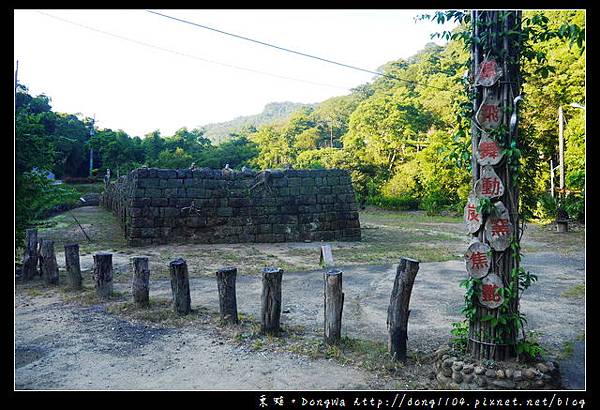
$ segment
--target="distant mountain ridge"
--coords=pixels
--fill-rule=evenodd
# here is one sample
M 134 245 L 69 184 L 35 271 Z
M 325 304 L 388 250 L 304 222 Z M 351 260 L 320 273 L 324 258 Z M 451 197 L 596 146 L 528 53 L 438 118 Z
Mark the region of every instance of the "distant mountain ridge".
M 254 127 L 281 120 L 284 120 L 297 110 L 304 108 L 314 108 L 318 104 L 308 104 L 285 101 L 286 102 L 273 102 L 266 105 L 261 113 L 253 115 L 236 117 L 232 120 L 224 122 L 206 124 L 201 127 L 205 131 L 204 135 L 208 138 L 215 144 L 223 142 L 231 138 L 229 133 L 235 133 L 247 128 Z

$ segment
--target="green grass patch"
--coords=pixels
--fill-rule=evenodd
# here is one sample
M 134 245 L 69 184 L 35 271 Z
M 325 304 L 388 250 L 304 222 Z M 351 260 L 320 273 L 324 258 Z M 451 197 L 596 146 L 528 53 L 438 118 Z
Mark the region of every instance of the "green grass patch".
M 572 287 L 561 293 L 560 297 L 571 298 L 583 298 L 585 295 L 585 284 L 577 284 Z
M 193 308 L 189 314 L 183 316 L 176 313 L 170 299 L 157 299 L 151 298 L 147 307 L 139 307 L 132 301 L 123 301 L 119 303 L 110 304 L 106 307 L 108 312 L 117 315 L 122 316 L 130 320 L 139 321 L 155 324 L 166 327 L 172 327 L 174 328 L 187 326 L 199 321 L 204 322 L 213 318 L 215 315 L 210 315 L 207 309 L 203 307 Z
M 123 292 L 113 291 L 108 299 L 104 299 L 98 296 L 95 288 L 84 285 L 81 290 L 74 290 L 67 286 L 62 286 L 59 288 L 62 295 L 63 300 L 68 303 L 72 303 L 87 306 L 106 303 L 109 304 L 116 301 L 122 301 L 126 296 Z
M 82 195 L 84 195 L 90 193 L 99 193 L 99 194 L 104 192 L 104 183 L 102 182 L 97 182 L 99 183 L 83 184 L 66 184 Z

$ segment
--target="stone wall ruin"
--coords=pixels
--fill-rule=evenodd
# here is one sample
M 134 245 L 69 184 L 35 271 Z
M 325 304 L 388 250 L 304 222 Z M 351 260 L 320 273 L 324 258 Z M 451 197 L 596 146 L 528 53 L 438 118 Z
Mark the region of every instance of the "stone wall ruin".
M 117 214 L 129 245 L 143 245 L 173 243 L 228 243 L 310 241 L 358 241 L 362 238 L 355 195 L 348 172 L 341 170 L 266 170 L 261 172 L 247 171 L 200 169 L 169 169 L 139 168 L 109 184 L 102 196 L 101 204 Z

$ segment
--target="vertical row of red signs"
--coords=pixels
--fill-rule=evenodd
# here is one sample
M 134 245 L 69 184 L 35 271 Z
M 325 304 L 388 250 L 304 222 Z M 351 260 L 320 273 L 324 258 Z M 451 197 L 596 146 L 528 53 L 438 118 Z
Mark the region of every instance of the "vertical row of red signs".
M 466 264 L 466 268 L 470 277 L 482 280 L 482 287 L 479 299 L 480 303 L 490 309 L 494 309 L 503 304 L 503 298 L 497 292 L 498 288 L 503 287 L 502 278 L 494 271 L 496 264 L 492 263 L 492 250 L 499 252 L 506 250 L 510 245 L 510 240 L 513 230 L 508 211 L 505 206 L 499 199 L 504 193 L 505 187 L 493 168 L 503 160 L 503 154 L 499 144 L 488 134 L 500 126 L 502 121 L 501 102 L 490 91 L 502 76 L 502 69 L 494 59 L 485 59 L 480 63 L 475 79 L 475 85 L 483 88 L 483 97 L 482 102 L 476 114 L 476 122 L 481 132 L 480 141 L 474 154 L 481 168 L 480 177 L 475 183 L 464 209 L 464 217 L 468 233 L 474 235 L 483 229 L 483 243 L 476 235 L 464 255 Z M 493 204 L 493 208 L 485 221 L 482 213 L 477 208 L 481 198 L 488 198 Z

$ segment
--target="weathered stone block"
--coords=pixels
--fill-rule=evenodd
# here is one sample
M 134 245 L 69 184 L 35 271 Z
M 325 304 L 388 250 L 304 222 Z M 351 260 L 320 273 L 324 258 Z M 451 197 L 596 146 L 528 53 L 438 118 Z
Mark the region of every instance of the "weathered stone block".
M 151 206 L 165 207 L 168 206 L 168 199 L 166 198 L 151 198 Z
M 233 215 L 233 209 L 228 207 L 221 207 L 217 209 L 217 216 L 224 217 L 229 217 Z
M 165 207 L 167 208 L 162 208 L 161 216 L 165 218 L 176 217 L 178 217 L 180 214 L 180 210 L 179 208 L 171 207 Z
M 178 169 L 177 168 L 176 173 L 177 178 L 191 178 L 193 177 L 192 170 L 190 169 Z
M 158 169 L 157 172 L 157 176 L 162 179 L 176 178 L 177 176 L 177 174 L 175 170 Z

